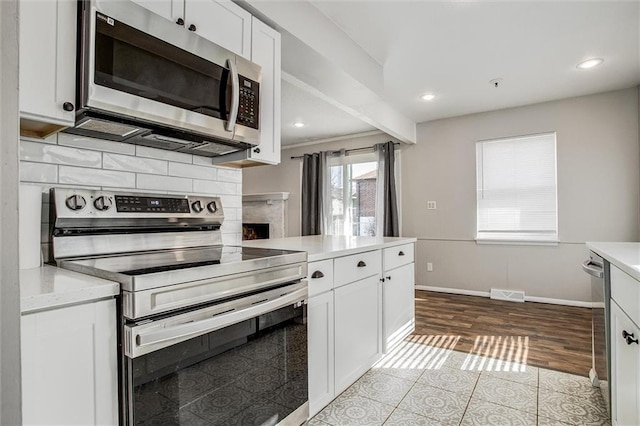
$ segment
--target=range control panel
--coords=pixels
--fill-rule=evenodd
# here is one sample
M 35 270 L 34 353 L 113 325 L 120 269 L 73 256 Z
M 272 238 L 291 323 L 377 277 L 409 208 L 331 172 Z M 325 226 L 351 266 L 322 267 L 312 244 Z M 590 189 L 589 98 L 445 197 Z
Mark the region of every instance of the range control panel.
M 52 193 L 52 200 L 55 206 L 55 213 L 58 218 L 101 218 L 124 219 L 164 218 L 170 220 L 174 218 L 198 218 L 209 222 L 221 224 L 224 218 L 220 197 L 213 197 L 194 195 L 186 195 L 176 196 L 159 194 L 115 192 L 107 191 L 64 188 L 53 188 Z

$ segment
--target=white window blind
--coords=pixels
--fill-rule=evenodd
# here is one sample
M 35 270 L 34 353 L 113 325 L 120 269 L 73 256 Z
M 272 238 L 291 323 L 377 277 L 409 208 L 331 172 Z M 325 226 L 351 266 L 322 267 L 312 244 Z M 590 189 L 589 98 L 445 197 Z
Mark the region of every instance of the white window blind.
M 522 242 L 557 242 L 557 196 L 556 173 L 556 133 L 547 133 L 527 136 L 476 142 L 477 166 L 477 240 L 488 241 L 494 240 Z

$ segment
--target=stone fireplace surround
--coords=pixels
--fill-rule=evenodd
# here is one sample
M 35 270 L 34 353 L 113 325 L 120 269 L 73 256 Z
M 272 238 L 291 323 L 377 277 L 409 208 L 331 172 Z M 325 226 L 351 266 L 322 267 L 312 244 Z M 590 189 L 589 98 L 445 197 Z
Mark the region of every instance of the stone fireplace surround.
M 243 194 L 242 199 L 242 220 L 243 224 L 252 224 L 269 223 L 269 238 L 282 238 L 287 236 L 287 217 L 289 192 L 275 192 L 273 193 L 249 194 Z

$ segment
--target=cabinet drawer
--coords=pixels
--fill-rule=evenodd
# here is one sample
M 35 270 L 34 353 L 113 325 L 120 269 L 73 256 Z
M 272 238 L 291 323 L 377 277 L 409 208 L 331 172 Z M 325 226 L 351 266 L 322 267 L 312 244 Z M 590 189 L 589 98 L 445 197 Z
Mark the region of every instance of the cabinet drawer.
M 640 324 L 640 282 L 630 276 L 613 265 L 611 265 L 611 296 L 636 325 Z
M 390 270 L 395 268 L 401 266 L 414 262 L 414 244 L 412 243 L 391 247 L 383 249 L 383 262 L 385 270 Z
M 334 268 L 334 287 L 338 287 L 342 285 L 375 275 L 381 275 L 381 253 L 379 249 L 374 251 L 366 252 L 342 257 L 335 259 Z
M 334 284 L 333 275 L 333 259 L 325 260 L 324 261 L 312 262 L 308 264 L 308 284 L 309 296 L 311 296 L 331 290 Z

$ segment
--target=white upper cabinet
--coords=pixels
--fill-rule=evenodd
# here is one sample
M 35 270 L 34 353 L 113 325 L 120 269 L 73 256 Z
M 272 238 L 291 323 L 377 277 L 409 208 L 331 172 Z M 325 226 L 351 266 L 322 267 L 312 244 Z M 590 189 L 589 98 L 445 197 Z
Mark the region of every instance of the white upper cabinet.
M 43 137 L 69 126 L 73 126 L 75 121 L 75 103 L 77 2 L 63 0 L 55 1 L 21 0 L 19 4 L 20 12 L 20 62 L 19 78 L 20 120 L 21 134 L 34 137 Z
M 262 70 L 262 80 L 260 94 L 260 144 L 252 149 L 224 156 L 212 158 L 215 164 L 237 167 L 245 167 L 269 164 L 279 164 L 281 159 L 281 36 L 277 31 L 253 17 L 251 35 L 251 61 L 261 66 Z
M 141 6 L 196 33 L 220 46 L 248 59 L 251 57 L 251 33 L 252 15 L 231 1 L 201 0 L 131 0 Z

